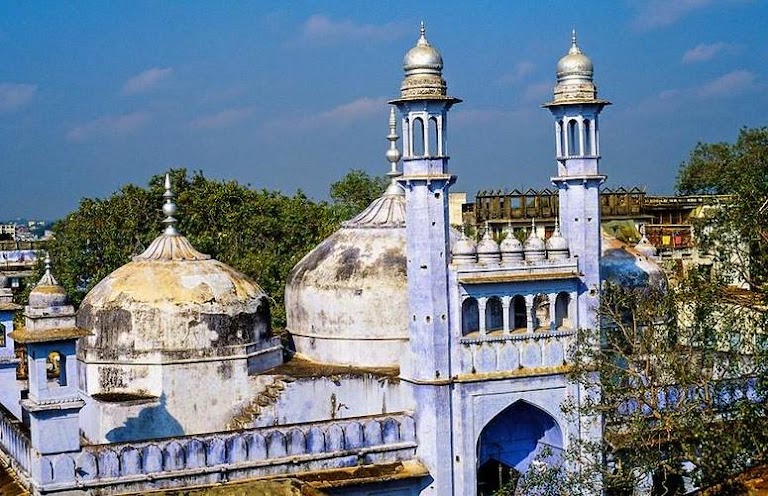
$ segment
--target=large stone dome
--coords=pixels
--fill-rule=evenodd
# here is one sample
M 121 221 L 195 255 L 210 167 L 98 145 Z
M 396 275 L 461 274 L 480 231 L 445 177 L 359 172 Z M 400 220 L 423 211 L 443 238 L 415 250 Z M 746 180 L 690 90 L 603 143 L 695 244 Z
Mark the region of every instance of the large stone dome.
M 112 273 L 96 285 L 84 299 L 77 313 L 78 326 L 90 331 L 94 334 L 81 342 L 81 354 L 85 363 L 111 363 L 110 373 L 101 372 L 97 381 L 89 381 L 88 392 L 92 394 L 120 391 L 156 394 L 155 387 L 143 382 L 140 372 L 131 368 L 138 363 L 165 364 L 189 360 L 223 358 L 243 353 L 246 347 L 260 348 L 271 342 L 271 336 L 267 296 L 257 284 L 230 267 L 196 251 L 184 236 L 163 234 L 156 239 L 146 251 Z
M 395 185 L 357 216 L 349 221 L 302 259 L 292 270 L 287 281 L 285 296 L 287 327 L 293 338 L 297 352 L 315 361 L 340 364 L 367 366 L 397 366 L 408 339 L 408 309 L 406 295 L 406 260 L 405 197 Z

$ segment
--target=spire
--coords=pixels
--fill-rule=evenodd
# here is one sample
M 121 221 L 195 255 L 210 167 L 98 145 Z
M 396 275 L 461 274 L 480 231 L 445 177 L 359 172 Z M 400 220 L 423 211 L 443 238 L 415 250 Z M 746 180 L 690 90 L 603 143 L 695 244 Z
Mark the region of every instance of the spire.
M 577 44 L 577 38 L 576 31 L 574 28 L 572 31 L 572 45 L 569 51 L 570 54 L 574 54 L 581 53 L 581 51 Z
M 175 236 L 179 234 L 175 227 L 176 220 L 173 216 L 177 210 L 176 204 L 172 201 L 174 196 L 171 190 L 171 183 L 169 174 L 167 173 L 165 177 L 165 191 L 163 195 L 165 202 L 163 206 L 163 213 L 167 216 L 163 221 L 166 225 L 164 232 L 165 235 L 170 236 Z
M 395 194 L 400 195 L 404 194 L 403 190 L 397 185 L 396 180 L 401 174 L 397 167 L 397 164 L 401 157 L 401 153 L 397 147 L 397 141 L 400 137 L 397 133 L 397 121 L 395 108 L 391 106 L 389 118 L 389 133 L 386 137 L 390 144 L 389 148 L 386 153 L 386 157 L 390 164 L 390 171 L 386 174 L 392 181 L 384 194 Z
M 38 281 L 37 286 L 58 286 L 58 283 L 52 274 L 51 269 L 51 260 L 50 256 L 47 251 L 44 261 L 45 271 L 39 282 Z

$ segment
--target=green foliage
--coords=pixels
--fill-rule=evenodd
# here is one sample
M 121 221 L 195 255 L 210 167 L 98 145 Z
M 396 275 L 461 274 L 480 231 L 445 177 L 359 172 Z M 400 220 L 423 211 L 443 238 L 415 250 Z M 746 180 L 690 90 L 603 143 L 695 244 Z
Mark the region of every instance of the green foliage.
M 367 172 L 355 169 L 350 171 L 345 177 L 340 180 L 333 183 L 330 187 L 330 196 L 339 212 L 340 217 L 350 218 L 365 209 L 372 201 L 381 196 L 389 184 L 389 180 L 385 177 L 381 176 L 371 177 Z
M 682 194 L 746 194 L 748 187 L 768 181 L 768 127 L 751 129 L 742 127 L 735 143 L 698 143 L 687 160 L 680 167 L 677 178 L 677 191 Z
M 713 265 L 692 270 L 672 288 L 630 288 L 608 285 L 603 288 L 599 311 L 601 331 L 580 330 L 572 356 L 572 377 L 586 388 L 580 406 L 575 401 L 562 407 L 574 419 L 600 419 L 603 431 L 602 442 L 576 442 L 573 458 L 578 458 L 587 473 L 598 474 L 607 494 L 626 495 L 643 480 L 652 482 L 651 495 L 682 494 L 681 480 L 684 476 L 705 487 L 720 483 L 751 466 L 768 461 L 768 259 L 768 129 L 742 129 L 736 143 L 698 144 L 678 175 L 678 188 L 681 193 L 714 193 L 730 195 L 719 204 L 709 208 L 695 226 L 699 249 L 713 256 Z M 576 473 L 568 475 L 570 492 L 581 486 Z M 721 494 L 738 494 L 729 485 Z
M 283 300 L 285 282 L 288 272 L 303 256 L 334 231 L 344 218 L 342 210 L 326 203 L 312 201 L 300 191 L 290 197 L 274 191 L 251 189 L 234 181 L 220 181 L 206 178 L 199 172 L 189 176 L 185 169 L 170 171 L 178 210 L 178 228 L 198 250 L 232 266 L 257 281 L 274 300 L 272 308 L 273 326 L 280 328 L 286 324 Z M 107 199 L 83 199 L 77 210 L 54 225 L 55 238 L 50 245 L 56 276 L 76 303 L 101 279 L 139 253 L 161 232 L 163 175 L 151 178 L 147 189 L 128 184 Z

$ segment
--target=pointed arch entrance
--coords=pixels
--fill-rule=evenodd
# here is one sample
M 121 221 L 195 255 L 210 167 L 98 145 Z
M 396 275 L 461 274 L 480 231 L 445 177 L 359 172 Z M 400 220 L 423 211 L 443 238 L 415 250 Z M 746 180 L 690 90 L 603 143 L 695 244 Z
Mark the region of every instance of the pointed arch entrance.
M 488 496 L 512 479 L 524 474 L 531 463 L 544 448 L 548 447 L 551 454 L 547 460 L 555 464 L 563 450 L 563 437 L 560 427 L 551 415 L 527 402 L 521 400 L 514 403 L 502 411 L 483 428 L 477 444 L 477 494 Z

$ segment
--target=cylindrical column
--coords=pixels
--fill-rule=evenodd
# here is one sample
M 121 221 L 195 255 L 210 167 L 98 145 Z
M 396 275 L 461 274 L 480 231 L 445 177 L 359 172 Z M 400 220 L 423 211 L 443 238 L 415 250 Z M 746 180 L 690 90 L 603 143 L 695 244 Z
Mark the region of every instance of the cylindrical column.
M 487 298 L 483 297 L 478 299 L 479 321 L 479 331 L 481 336 L 486 336 L 486 318 L 485 311 L 487 302 Z
M 527 332 L 532 333 L 534 329 L 534 310 L 533 306 L 534 300 L 534 295 L 525 295 L 526 309 Z

